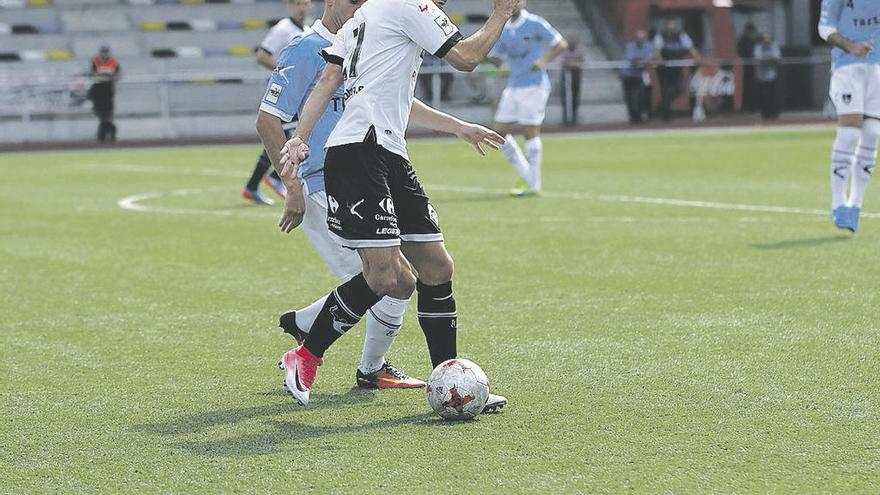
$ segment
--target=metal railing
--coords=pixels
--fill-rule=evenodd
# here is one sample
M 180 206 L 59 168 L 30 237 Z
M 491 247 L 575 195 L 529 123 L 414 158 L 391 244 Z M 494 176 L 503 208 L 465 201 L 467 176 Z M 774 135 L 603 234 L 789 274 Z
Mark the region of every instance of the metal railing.
M 223 113 L 228 114 L 255 114 L 266 85 L 266 75 L 258 72 L 213 72 L 209 73 L 175 73 L 127 76 L 117 83 L 116 104 L 118 116 L 156 115 L 171 128 L 170 121 L 176 115 Z M 87 99 L 90 79 L 81 74 L 63 78 L 56 74 L 42 78 L 0 78 L 0 119 L 28 122 L 35 119 L 60 118 L 76 118 L 90 114 L 91 109 Z M 490 106 L 496 101 L 505 83 L 506 72 L 485 64 L 481 65 L 474 74 L 462 74 L 444 64 L 424 65 L 416 95 L 423 98 L 429 93 L 424 87 L 430 82 L 432 89 L 428 103 L 437 108 Z M 707 57 L 699 61 L 685 60 L 665 62 L 663 66 L 683 69 L 690 72 L 691 81 L 679 96 L 678 112 L 692 110 L 695 97 L 732 96 L 739 102 L 745 85 L 744 68 L 760 66 L 761 61 L 740 59 L 724 60 Z M 778 61 L 780 97 L 784 102 L 783 108 L 801 107 L 821 110 L 825 88 L 819 76 L 811 77 L 814 87 L 795 104 L 790 95 L 795 90 L 803 93 L 811 81 L 804 81 L 803 74 L 806 68 L 812 74 L 823 74 L 829 67 L 830 59 L 827 55 L 802 57 L 786 57 Z M 612 61 L 589 61 L 580 67 L 584 77 L 581 89 L 581 102 L 586 105 L 593 103 L 624 104 L 624 92 L 617 75 L 620 70 L 634 67 L 629 61 L 616 60 Z M 694 84 L 693 77 L 706 71 L 729 71 L 733 86 L 719 89 L 711 84 Z M 559 98 L 566 93 L 559 83 L 563 78 L 561 65 L 553 64 L 549 68 L 554 85 L 554 105 L 561 106 Z M 657 85 L 656 63 L 646 69 Z M 791 74 L 798 72 L 797 85 L 793 83 Z M 742 106 L 737 103 L 732 110 L 737 110 Z M 444 92 L 443 88 L 448 85 L 454 86 Z

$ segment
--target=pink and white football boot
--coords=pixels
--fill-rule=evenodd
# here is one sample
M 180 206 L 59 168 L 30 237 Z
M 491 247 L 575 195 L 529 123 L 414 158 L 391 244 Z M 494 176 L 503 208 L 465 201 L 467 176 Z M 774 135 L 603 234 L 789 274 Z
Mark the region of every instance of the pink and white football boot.
M 301 406 L 307 406 L 309 401 L 309 395 L 316 376 L 317 367 L 323 364 L 323 360 L 315 356 L 303 346 L 299 346 L 282 355 L 279 367 L 285 371 L 285 384 L 288 390 Z

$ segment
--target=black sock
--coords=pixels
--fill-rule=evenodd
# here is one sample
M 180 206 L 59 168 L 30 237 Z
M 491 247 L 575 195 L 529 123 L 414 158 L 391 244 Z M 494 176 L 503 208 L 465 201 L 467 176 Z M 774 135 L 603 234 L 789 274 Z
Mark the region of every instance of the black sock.
M 281 179 L 277 172 L 273 167 L 271 172 L 270 175 L 273 179 L 280 180 L 282 180 Z
M 339 287 L 329 294 L 325 303 L 317 316 L 309 334 L 303 344 L 307 350 L 317 357 L 321 358 L 329 347 L 352 327 L 357 324 L 369 308 L 376 304 L 381 298 L 374 293 L 367 284 L 363 274 L 359 274 Z
M 271 166 L 271 162 L 266 151 L 264 149 L 256 164 L 251 177 L 246 186 L 248 190 L 257 190 L 261 181 Z
M 419 322 L 425 336 L 433 367 L 449 359 L 457 357 L 457 320 L 456 305 L 452 290 L 452 282 L 447 283 L 436 286 L 428 286 L 419 281 L 417 285 L 418 297 L 418 312 Z

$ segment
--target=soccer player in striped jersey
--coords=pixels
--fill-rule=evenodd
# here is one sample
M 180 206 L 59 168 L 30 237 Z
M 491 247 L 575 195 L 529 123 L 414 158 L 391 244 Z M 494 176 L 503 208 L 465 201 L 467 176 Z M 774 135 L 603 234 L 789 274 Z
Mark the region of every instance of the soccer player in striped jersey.
M 823 0 L 821 7 L 821 16 L 818 28 L 820 36 L 833 46 L 832 54 L 833 62 L 830 90 L 830 95 L 838 112 L 838 125 L 836 138 L 833 145 L 831 169 L 832 208 L 833 223 L 839 228 L 857 232 L 859 228 L 859 217 L 866 189 L 873 172 L 877 155 L 877 146 L 880 139 L 880 53 L 875 48 L 880 39 L 880 2 L 873 0 Z

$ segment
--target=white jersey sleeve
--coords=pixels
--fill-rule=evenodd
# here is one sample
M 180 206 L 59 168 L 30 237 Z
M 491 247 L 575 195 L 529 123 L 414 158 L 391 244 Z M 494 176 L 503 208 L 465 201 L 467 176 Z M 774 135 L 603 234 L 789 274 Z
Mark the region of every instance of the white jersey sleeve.
M 289 18 L 284 18 L 274 25 L 260 43 L 260 47 L 271 55 L 277 57 L 284 48 L 297 36 L 303 34 L 304 30 L 295 25 Z
M 831 34 L 838 32 L 838 26 L 841 14 L 844 4 L 842 0 L 823 0 L 821 6 L 820 22 L 818 26 L 820 37 L 827 41 Z
M 406 0 L 403 11 L 399 17 L 403 31 L 407 36 L 425 50 L 438 58 L 443 58 L 462 38 L 458 28 L 441 9 L 437 7 L 433 0 Z

